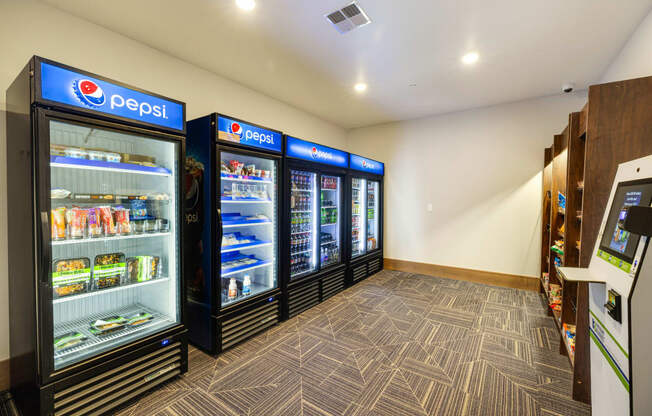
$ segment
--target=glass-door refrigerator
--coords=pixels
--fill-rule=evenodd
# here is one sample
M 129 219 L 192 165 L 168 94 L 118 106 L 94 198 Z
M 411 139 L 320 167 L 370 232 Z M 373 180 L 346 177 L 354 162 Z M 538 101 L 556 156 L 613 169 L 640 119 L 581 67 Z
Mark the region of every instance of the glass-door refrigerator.
M 284 228 L 285 243 L 283 274 L 286 278 L 283 284 L 286 300 L 284 317 L 291 317 L 323 301 L 344 289 L 346 282 L 346 268 L 343 260 L 347 241 L 345 237 L 344 212 L 344 186 L 349 153 L 286 135 L 285 157 L 286 173 L 284 199 L 287 207 Z
M 347 176 L 350 207 L 348 224 L 351 248 L 348 257 L 348 278 L 350 283 L 354 283 L 378 272 L 383 269 L 382 236 L 382 210 L 384 163 L 352 154 L 350 154 L 349 171 Z
M 188 122 L 188 134 L 186 168 L 186 217 L 185 228 L 187 293 L 186 306 L 190 342 L 213 354 L 217 354 L 277 323 L 280 319 L 279 254 L 280 248 L 280 218 L 282 204 L 279 195 L 279 185 L 282 180 L 282 133 L 217 113 Z
M 23 414 L 81 415 L 106 413 L 187 370 L 187 339 L 183 321 L 181 271 L 182 162 L 184 158 L 185 104 L 35 56 L 7 90 L 7 149 L 10 321 L 11 387 Z

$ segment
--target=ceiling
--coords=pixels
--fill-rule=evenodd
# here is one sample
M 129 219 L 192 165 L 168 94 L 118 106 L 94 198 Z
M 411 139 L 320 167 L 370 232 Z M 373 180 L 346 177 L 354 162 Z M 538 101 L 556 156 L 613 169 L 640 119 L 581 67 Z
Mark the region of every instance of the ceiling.
M 450 112 L 559 93 L 563 82 L 574 81 L 579 90 L 597 81 L 652 6 L 652 0 L 547 0 L 543 1 L 503 0 L 358 0 L 359 4 L 372 20 L 371 24 L 341 35 L 323 16 L 348 4 L 351 0 L 258 0 L 255 10 L 246 13 L 235 6 L 235 0 L 118 0 L 90 2 L 86 0 L 43 0 L 51 5 L 256 90 L 346 128 L 350 128 Z M 460 57 L 472 49 L 480 53 L 480 61 L 471 67 L 462 64 Z M 367 82 L 368 90 L 362 94 L 355 93 L 352 86 L 359 81 Z

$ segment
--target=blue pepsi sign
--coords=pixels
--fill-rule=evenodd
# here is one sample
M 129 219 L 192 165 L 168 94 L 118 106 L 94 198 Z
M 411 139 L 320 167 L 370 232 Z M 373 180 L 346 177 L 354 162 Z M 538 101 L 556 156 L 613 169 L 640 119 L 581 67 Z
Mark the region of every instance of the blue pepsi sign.
M 243 122 L 220 116 L 218 118 L 218 139 L 233 142 L 248 146 L 279 152 L 282 152 L 282 136 L 279 132 L 268 130 Z
M 350 154 L 350 168 L 361 171 L 379 175 L 384 175 L 384 163 L 380 162 L 353 154 Z
M 328 147 L 306 141 L 289 136 L 287 136 L 286 149 L 286 156 L 327 164 L 344 168 L 348 167 L 348 162 L 349 154 L 345 152 Z
M 125 118 L 180 131 L 184 131 L 184 110 L 182 104 L 157 97 L 121 86 L 44 62 L 40 62 L 41 78 L 41 95 L 43 99 L 73 106 L 106 114 Z

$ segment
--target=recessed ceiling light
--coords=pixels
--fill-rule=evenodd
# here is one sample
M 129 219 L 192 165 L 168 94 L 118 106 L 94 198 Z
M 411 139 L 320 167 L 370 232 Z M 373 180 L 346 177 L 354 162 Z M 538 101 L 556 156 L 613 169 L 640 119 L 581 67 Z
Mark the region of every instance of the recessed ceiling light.
M 355 91 L 356 91 L 360 93 L 366 91 L 367 87 L 367 84 L 363 83 L 356 83 L 354 87 Z
M 246 11 L 250 11 L 254 9 L 256 5 L 255 0 L 236 0 L 236 2 L 237 6 Z
M 463 63 L 468 65 L 476 63 L 479 59 L 479 54 L 476 52 L 469 52 L 462 57 L 462 61 Z

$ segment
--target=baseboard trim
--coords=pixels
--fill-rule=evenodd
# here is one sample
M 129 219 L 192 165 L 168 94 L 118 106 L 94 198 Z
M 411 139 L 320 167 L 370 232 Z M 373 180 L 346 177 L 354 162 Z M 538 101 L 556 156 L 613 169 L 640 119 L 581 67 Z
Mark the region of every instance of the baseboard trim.
M 539 279 L 533 277 L 477 270 L 409 261 L 403 260 L 384 258 L 384 269 L 429 275 L 433 276 L 474 282 L 497 286 L 535 291 L 539 291 Z
M 10 359 L 0 361 L 0 391 L 8 390 L 10 387 Z

